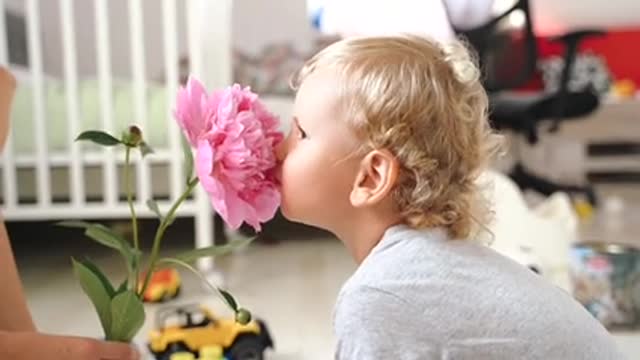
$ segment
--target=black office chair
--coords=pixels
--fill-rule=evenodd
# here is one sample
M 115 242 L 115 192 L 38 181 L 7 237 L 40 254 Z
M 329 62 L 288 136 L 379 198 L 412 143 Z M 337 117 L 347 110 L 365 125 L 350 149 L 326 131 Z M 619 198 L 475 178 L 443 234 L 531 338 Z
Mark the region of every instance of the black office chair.
M 580 118 L 594 111 L 599 105 L 599 97 L 595 90 L 589 87 L 578 91 L 570 91 L 569 82 L 580 41 L 587 37 L 604 35 L 604 31 L 594 30 L 586 30 L 573 32 L 551 39 L 565 45 L 564 65 L 558 90 L 553 92 L 521 93 L 510 91 L 524 85 L 532 79 L 536 73 L 538 58 L 538 49 L 531 19 L 529 0 L 518 0 L 511 8 L 481 26 L 471 29 L 454 28 L 457 35 L 468 43 L 477 53 L 479 64 L 483 73 L 483 82 L 490 98 L 490 119 L 494 127 L 499 130 L 509 130 L 524 136 L 531 145 L 539 141 L 539 128 L 545 122 L 551 122 L 550 131 L 556 131 L 562 121 Z M 584 195 L 595 207 L 596 197 L 591 185 L 581 186 L 555 183 L 529 172 L 519 160 L 509 174 L 522 190 L 530 189 L 547 196 L 558 191 Z M 519 29 L 504 25 L 510 15 L 520 11 L 525 20 Z

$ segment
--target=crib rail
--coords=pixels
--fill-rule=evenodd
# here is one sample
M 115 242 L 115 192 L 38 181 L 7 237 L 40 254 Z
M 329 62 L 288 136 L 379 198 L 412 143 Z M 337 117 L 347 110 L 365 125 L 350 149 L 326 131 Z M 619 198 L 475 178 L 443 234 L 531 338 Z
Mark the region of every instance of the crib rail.
M 70 151 L 71 158 L 70 171 L 71 206 L 80 209 L 84 202 L 84 183 L 79 145 L 73 141 L 80 132 L 80 119 L 78 82 L 77 65 L 77 56 L 74 25 L 73 0 L 60 0 L 60 16 L 63 35 L 64 73 L 65 75 L 68 122 L 68 144 Z
M 112 87 L 111 64 L 110 60 L 111 55 L 109 29 L 107 0 L 95 0 L 94 16 L 95 20 L 96 36 L 96 46 L 98 77 L 99 81 L 101 123 L 104 131 L 112 134 L 115 130 L 113 123 L 113 95 L 111 91 Z M 114 153 L 112 148 L 103 148 L 103 184 L 115 184 L 117 183 Z M 115 206 L 117 201 L 117 189 L 113 186 L 104 186 L 105 204 L 110 208 Z
M 15 134 L 10 134 L 0 160 L 3 217 L 9 220 L 48 220 L 70 218 L 127 218 L 129 210 L 119 187 L 123 156 L 121 149 L 100 149 L 88 151 L 83 145 L 75 142 L 75 137 L 86 128 L 82 110 L 82 95 L 79 52 L 80 44 L 76 19 L 80 16 L 92 18 L 91 28 L 95 31 L 95 56 L 99 123 L 103 130 L 117 135 L 121 129 L 116 128 L 114 104 L 114 74 L 115 32 L 110 27 L 113 5 L 109 0 L 91 0 L 92 10 L 89 14 L 80 14 L 78 4 L 86 5 L 88 0 L 59 0 L 54 12 L 59 18 L 63 86 L 65 91 L 64 103 L 66 132 L 65 149 L 48 147 L 48 141 L 52 114 L 48 113 L 45 93 L 49 74 L 45 74 L 45 48 L 42 21 L 50 18 L 52 2 L 38 0 L 24 0 L 21 10 L 25 20 L 28 57 L 29 86 L 32 90 L 31 105 L 32 118 L 18 121 L 32 121 L 34 152 L 27 154 L 16 152 Z M 155 196 L 151 172 L 159 166 L 167 171 L 168 195 L 162 194 L 158 204 L 163 211 L 179 197 L 185 186 L 180 130 L 172 117 L 175 93 L 179 84 L 179 57 L 189 55 L 190 71 L 201 79 L 207 87 L 217 87 L 229 84 L 231 80 L 231 0 L 161 0 L 128 0 L 126 8 L 128 14 L 121 20 L 128 22 L 131 75 L 133 86 L 133 120 L 144 130 L 150 123 L 150 114 L 147 109 L 149 84 L 145 43 L 153 36 L 159 36 L 164 56 L 164 89 L 168 95 L 166 107 L 167 145 L 156 150 L 155 154 L 143 161 L 136 161 L 136 209 L 141 216 L 153 216 L 144 203 Z M 199 189 L 181 208 L 180 216 L 193 216 L 195 220 L 196 247 L 211 245 L 213 241 L 213 222 L 209 200 L 203 190 Z M 0 0 L 0 65 L 8 67 L 11 53 L 7 41 L 6 2 Z M 162 21 L 162 33 L 145 33 L 145 7 L 150 4 L 161 6 L 161 16 L 153 21 Z M 20 192 L 24 169 L 36 174 L 33 199 L 22 202 Z M 61 202 L 59 198 L 60 178 L 53 186 L 52 173 L 59 173 L 60 168 L 68 169 L 68 181 L 63 176 L 68 196 Z M 102 184 L 90 183 L 88 168 L 101 168 Z M 94 190 L 101 185 L 101 200 L 87 199 L 90 186 Z M 213 263 L 210 259 L 199 263 L 202 269 L 210 269 Z M 186 32 L 186 44 L 180 44 L 178 35 L 180 31 Z M 180 45 L 188 50 L 180 54 Z
M 39 0 L 27 0 L 26 3 L 28 42 L 28 46 L 31 62 L 30 66 L 33 85 L 33 101 L 35 132 L 34 136 L 36 153 L 37 199 L 39 205 L 44 208 L 51 205 L 51 186 L 49 180 L 51 178 L 49 166 L 47 160 L 47 132 L 44 96 L 44 77 L 42 57 L 42 49 L 40 19 L 40 4 Z
M 33 89 L 32 104 L 32 119 L 19 119 L 33 122 L 33 154 L 15 154 L 13 136 L 9 135 L 1 160 L 2 178 L 2 206 L 7 217 L 20 207 L 17 168 L 34 168 L 36 185 L 35 194 L 37 206 L 45 210 L 52 204 L 51 166 L 66 166 L 69 170 L 68 182 L 70 206 L 77 210 L 83 208 L 86 204 L 84 168 L 88 165 L 94 166 L 98 160 L 102 169 L 102 181 L 105 207 L 115 207 L 120 200 L 118 165 L 121 161 L 113 148 L 100 149 L 101 153 L 85 153 L 81 144 L 75 142 L 75 137 L 84 129 L 80 105 L 77 36 L 75 22 L 76 17 L 88 15 L 73 13 L 78 0 L 60 0 L 58 8 L 61 36 L 61 43 L 67 131 L 66 150 L 53 152 L 47 144 L 50 114 L 46 112 L 42 32 L 43 2 L 39 0 L 24 0 L 24 10 L 29 58 L 28 70 L 30 74 L 29 86 Z M 128 16 L 122 20 L 129 23 L 130 60 L 133 88 L 133 98 L 134 122 L 144 130 L 148 126 L 147 102 L 147 74 L 145 54 L 145 36 L 161 36 L 165 61 L 164 66 L 166 94 L 174 94 L 178 87 L 179 76 L 178 27 L 178 0 L 161 0 L 163 30 L 161 34 L 144 34 L 143 0 L 129 0 L 127 4 Z M 111 35 L 109 20 L 109 0 L 93 0 L 93 23 L 95 31 L 96 77 L 98 83 L 100 124 L 103 130 L 117 135 L 121 129 L 115 129 L 114 112 Z M 159 150 L 159 160 L 168 162 L 168 176 L 170 187 L 170 198 L 174 200 L 178 198 L 185 185 L 183 169 L 180 131 L 172 119 L 166 122 L 170 128 L 167 132 L 168 148 Z M 194 73 L 208 83 L 203 71 L 203 39 L 201 35 L 203 0 L 191 0 L 185 3 L 188 28 L 188 52 Z M 157 156 L 155 160 L 137 160 L 135 182 L 137 207 L 143 207 L 147 199 L 152 198 L 149 161 L 157 162 Z M 0 65 L 9 66 L 9 54 L 5 13 L 6 5 L 4 0 L 0 1 Z M 169 95 L 166 107 L 166 118 L 171 118 L 175 99 Z M 202 198 L 202 211 L 208 211 L 206 198 L 200 192 L 195 198 Z
M 129 14 L 131 54 L 134 88 L 134 116 L 137 124 L 143 129 L 147 129 L 146 94 L 146 82 L 145 55 L 142 6 L 141 0 L 129 0 Z M 143 204 L 150 196 L 150 191 L 149 166 L 144 158 L 138 163 L 137 170 L 137 187 L 138 201 Z
M 163 5 L 164 41 L 165 67 L 165 77 L 167 80 L 167 89 L 168 93 L 173 93 L 177 92 L 179 71 L 178 72 L 177 33 L 177 28 L 176 17 L 170 15 L 176 13 L 176 0 L 163 0 L 162 7 Z M 181 168 L 180 149 L 179 129 L 174 122 L 170 122 L 169 127 L 169 147 L 171 154 L 170 163 L 172 168 L 177 169 Z M 177 198 L 181 190 L 180 186 L 182 179 L 179 171 L 172 171 L 170 181 L 170 193 L 172 198 Z M 172 112 L 176 101 L 173 99 L 167 103 L 167 112 L 168 116 L 172 116 Z

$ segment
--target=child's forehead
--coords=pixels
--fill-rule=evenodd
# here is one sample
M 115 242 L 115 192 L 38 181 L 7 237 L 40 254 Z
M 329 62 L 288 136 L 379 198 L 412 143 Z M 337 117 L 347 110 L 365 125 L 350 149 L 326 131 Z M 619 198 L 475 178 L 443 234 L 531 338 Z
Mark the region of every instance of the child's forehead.
M 329 69 L 319 69 L 309 74 L 301 83 L 296 95 L 294 110 L 300 117 L 305 114 L 322 112 L 325 115 L 339 115 L 341 109 L 340 105 L 341 101 L 341 81 L 336 72 Z
M 316 94 L 323 93 L 329 95 L 332 93 L 336 93 L 342 82 L 338 72 L 334 68 L 322 67 L 310 72 L 304 79 L 300 85 L 299 92 L 303 93 L 308 92 Z

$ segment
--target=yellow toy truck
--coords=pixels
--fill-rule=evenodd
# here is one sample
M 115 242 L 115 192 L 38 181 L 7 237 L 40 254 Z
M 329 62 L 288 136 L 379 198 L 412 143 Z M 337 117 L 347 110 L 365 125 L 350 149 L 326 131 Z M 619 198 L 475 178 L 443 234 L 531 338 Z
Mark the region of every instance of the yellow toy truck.
M 271 336 L 264 322 L 260 320 L 253 320 L 245 325 L 239 324 L 232 318 L 227 319 L 215 316 L 213 312 L 201 305 L 185 305 L 187 306 L 167 307 L 159 309 L 156 315 L 155 329 L 150 334 L 148 347 L 157 360 L 169 360 L 172 354 L 187 352 L 198 354 L 203 347 L 219 346 L 223 349 L 225 357 L 231 360 L 263 360 L 265 350 L 274 346 Z
M 198 359 L 192 352 L 173 353 L 170 358 L 170 360 L 228 360 L 228 358 L 224 357 L 222 348 L 218 346 L 209 346 L 201 348 L 200 353 Z

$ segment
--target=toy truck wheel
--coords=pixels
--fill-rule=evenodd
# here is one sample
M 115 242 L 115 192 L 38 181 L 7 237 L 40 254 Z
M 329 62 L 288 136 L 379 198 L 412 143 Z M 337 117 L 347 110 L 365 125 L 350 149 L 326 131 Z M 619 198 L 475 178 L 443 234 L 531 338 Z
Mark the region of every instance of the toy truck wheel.
M 264 360 L 263 356 L 264 346 L 260 338 L 256 335 L 242 335 L 235 340 L 229 351 L 230 359 L 237 360 Z
M 185 352 L 191 352 L 191 350 L 189 350 L 185 344 L 181 343 L 171 343 L 173 344 L 169 344 L 167 349 L 164 353 L 162 357 L 162 360 L 170 360 L 172 354 L 176 353 Z

